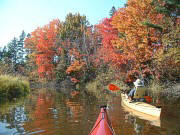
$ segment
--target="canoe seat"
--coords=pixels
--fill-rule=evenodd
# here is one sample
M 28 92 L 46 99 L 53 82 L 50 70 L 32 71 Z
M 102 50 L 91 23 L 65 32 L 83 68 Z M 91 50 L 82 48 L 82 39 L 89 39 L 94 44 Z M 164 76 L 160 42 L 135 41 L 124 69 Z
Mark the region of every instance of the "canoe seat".
M 135 88 L 137 89 L 136 90 L 134 95 L 134 99 L 137 99 L 144 98 L 146 92 L 146 88 L 143 86 L 139 86 Z

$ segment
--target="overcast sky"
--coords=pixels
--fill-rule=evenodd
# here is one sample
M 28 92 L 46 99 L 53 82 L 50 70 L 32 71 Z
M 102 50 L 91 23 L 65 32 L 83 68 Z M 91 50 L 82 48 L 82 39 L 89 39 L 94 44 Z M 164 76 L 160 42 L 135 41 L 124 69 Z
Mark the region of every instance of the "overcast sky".
M 12 40 L 14 37 L 18 37 L 21 33 L 23 29 L 27 34 L 31 32 L 35 29 L 49 23 L 49 21 L 50 21 L 57 18 L 61 20 L 62 21 L 64 21 L 65 16 L 69 13 L 75 13 L 79 12 L 82 15 L 86 15 L 88 20 L 89 20 L 90 24 L 96 24 L 104 18 L 109 16 L 109 12 L 114 5 L 116 8 L 123 7 L 126 2 L 126 0 L 0 0 L 0 47 L 2 47 Z

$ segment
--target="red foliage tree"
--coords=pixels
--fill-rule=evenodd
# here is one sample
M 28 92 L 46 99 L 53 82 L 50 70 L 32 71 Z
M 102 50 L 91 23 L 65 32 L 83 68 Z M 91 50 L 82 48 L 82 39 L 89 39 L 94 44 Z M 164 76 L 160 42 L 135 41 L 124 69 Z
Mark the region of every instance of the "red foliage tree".
M 35 60 L 38 67 L 38 72 L 40 77 L 45 78 L 45 77 L 50 78 L 52 78 L 54 74 L 53 70 L 54 68 L 54 62 L 55 64 L 54 57 L 56 56 L 60 49 L 59 50 L 56 43 L 56 39 L 59 28 L 61 27 L 60 22 L 58 19 L 52 21 L 47 25 L 41 28 L 37 28 L 34 32 L 31 33 L 31 37 L 27 38 L 25 43 L 27 48 L 33 49 L 34 55 L 36 60 Z M 34 44 L 29 44 L 32 42 Z
M 122 60 L 121 62 L 121 54 L 116 51 L 118 51 L 116 47 L 114 46 L 112 41 L 118 38 L 118 32 L 116 28 L 113 28 L 112 24 L 111 26 L 112 18 L 108 19 L 110 18 L 106 18 L 98 25 L 97 26 L 98 30 L 102 37 L 102 45 L 99 49 L 97 55 L 97 62 L 101 60 L 102 60 L 106 63 L 112 62 L 112 64 L 121 64 Z

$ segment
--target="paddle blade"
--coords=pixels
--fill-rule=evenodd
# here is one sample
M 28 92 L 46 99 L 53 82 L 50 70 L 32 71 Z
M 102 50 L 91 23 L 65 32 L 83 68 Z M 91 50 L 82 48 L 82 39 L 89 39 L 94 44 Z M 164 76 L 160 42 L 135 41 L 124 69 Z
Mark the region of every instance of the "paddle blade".
M 120 88 L 113 84 L 109 84 L 109 90 L 113 91 L 120 90 Z
M 145 99 L 147 103 L 151 103 L 152 102 L 152 98 L 149 96 L 144 96 Z

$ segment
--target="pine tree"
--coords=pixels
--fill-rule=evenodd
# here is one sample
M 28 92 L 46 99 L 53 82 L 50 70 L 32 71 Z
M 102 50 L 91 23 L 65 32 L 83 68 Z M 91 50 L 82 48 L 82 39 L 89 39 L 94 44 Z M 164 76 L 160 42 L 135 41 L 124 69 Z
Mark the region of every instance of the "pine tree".
M 2 60 L 3 52 L 1 46 L 0 49 L 0 62 Z
M 116 8 L 113 6 L 110 11 L 109 14 L 111 18 L 115 13 L 116 11 Z
M 18 44 L 17 48 L 18 48 L 17 54 L 18 60 L 17 58 L 17 63 L 21 64 L 22 65 L 24 63 L 25 59 L 25 53 L 24 44 L 24 40 L 26 36 L 25 32 L 23 30 L 21 34 L 19 37 Z
M 18 39 L 16 38 L 14 38 L 7 46 L 8 49 L 7 56 L 11 61 L 11 65 L 13 69 L 13 66 L 16 72 L 17 70 L 17 66 L 18 60 L 17 62 L 18 58 L 18 53 L 17 55 L 18 49 Z
M 153 3 L 156 7 L 156 9 L 159 13 L 164 14 L 167 16 L 176 17 L 180 15 L 180 1 L 178 0 L 159 0 L 161 1 L 157 0 L 153 0 L 152 5 Z
M 6 46 L 2 49 L 1 56 L 1 60 L 5 62 L 5 63 L 9 62 L 7 63 L 11 64 L 12 70 L 13 68 L 15 72 L 16 71 L 18 70 L 18 66 L 22 65 L 20 66 L 22 66 L 25 60 L 24 58 L 25 56 L 24 44 L 24 40 L 26 36 L 25 32 L 23 31 L 19 38 L 19 39 L 15 37 L 14 38 L 12 41 L 7 44 L 7 46 Z

